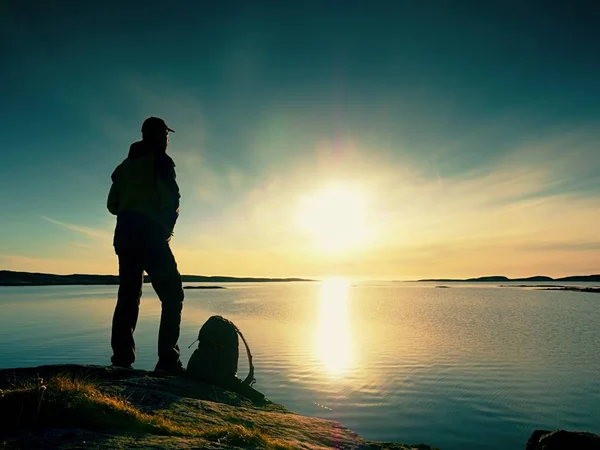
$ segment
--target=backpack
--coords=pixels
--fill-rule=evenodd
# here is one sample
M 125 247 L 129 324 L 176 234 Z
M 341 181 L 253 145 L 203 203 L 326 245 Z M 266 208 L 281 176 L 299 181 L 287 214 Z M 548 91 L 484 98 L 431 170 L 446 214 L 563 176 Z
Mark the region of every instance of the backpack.
M 210 317 L 199 330 L 198 338 L 190 346 L 198 341 L 198 347 L 193 353 L 188 363 L 186 374 L 194 379 L 219 386 L 242 394 L 252 399 L 265 399 L 263 395 L 251 387 L 255 383 L 253 359 L 247 342 L 238 327 L 229 320 L 219 315 Z M 239 336 L 245 344 L 249 365 L 249 373 L 243 381 L 237 377 L 239 353 Z

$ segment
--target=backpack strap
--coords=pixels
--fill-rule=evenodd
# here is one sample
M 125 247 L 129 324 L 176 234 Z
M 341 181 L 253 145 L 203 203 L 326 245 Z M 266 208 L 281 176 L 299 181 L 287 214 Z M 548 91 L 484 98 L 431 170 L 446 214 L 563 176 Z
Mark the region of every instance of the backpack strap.
M 240 336 L 245 345 L 247 353 L 249 364 L 249 374 L 243 382 L 246 386 L 251 386 L 257 381 L 254 377 L 254 368 L 252 355 L 249 347 L 241 331 L 236 326 L 235 328 L 237 332 Z

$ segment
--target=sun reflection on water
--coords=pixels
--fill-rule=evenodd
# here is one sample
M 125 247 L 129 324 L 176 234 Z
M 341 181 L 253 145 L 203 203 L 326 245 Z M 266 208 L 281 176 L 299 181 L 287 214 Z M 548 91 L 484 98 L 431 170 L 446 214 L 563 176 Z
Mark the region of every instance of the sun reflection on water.
M 337 278 L 324 281 L 321 288 L 320 297 L 320 303 L 319 324 L 317 329 L 315 349 L 318 357 L 330 373 L 336 375 L 342 375 L 349 370 L 353 362 L 353 346 L 351 328 L 351 320 L 349 312 L 349 292 L 350 284 L 348 280 Z

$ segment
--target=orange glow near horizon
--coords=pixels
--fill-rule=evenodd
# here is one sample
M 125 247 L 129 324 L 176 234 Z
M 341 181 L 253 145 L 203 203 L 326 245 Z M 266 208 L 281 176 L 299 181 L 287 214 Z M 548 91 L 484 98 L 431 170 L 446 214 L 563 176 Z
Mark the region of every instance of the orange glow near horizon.
M 512 278 L 539 275 L 558 277 L 599 273 L 599 243 L 595 227 L 581 225 L 600 222 L 600 196 L 555 191 L 557 180 L 578 179 L 582 166 L 589 161 L 588 147 L 577 147 L 589 135 L 585 133 L 571 137 L 545 140 L 514 149 L 491 165 L 444 177 L 412 160 L 401 163 L 384 155 L 373 159 L 374 149 L 357 142 L 341 148 L 343 157 L 332 160 L 322 157 L 315 163 L 312 152 L 292 166 L 277 167 L 263 177 L 250 177 L 240 172 L 224 173 L 204 165 L 202 157 L 190 151 L 178 153 L 184 205 L 171 243 L 181 274 L 251 277 L 295 277 L 319 279 L 329 276 L 341 276 L 367 280 L 411 280 L 425 278 L 467 278 L 499 274 Z M 118 274 L 118 262 L 111 243 L 115 220 L 99 206 L 102 216 L 74 222 L 61 215 L 32 217 L 30 223 L 39 239 L 20 239 L 0 251 L 0 267 L 8 270 L 64 274 L 76 273 Z M 561 150 L 567 146 L 573 150 L 568 155 Z

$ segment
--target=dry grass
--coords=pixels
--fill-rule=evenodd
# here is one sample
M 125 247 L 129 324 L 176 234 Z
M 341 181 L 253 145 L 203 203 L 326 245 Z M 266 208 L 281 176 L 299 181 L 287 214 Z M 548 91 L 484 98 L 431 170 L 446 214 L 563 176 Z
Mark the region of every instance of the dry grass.
M 59 375 L 47 380 L 36 379 L 21 383 L 0 393 L 0 432 L 7 433 L 26 430 L 48 428 L 74 428 L 115 432 L 135 433 L 202 438 L 214 442 L 241 447 L 289 450 L 293 448 L 284 442 L 270 437 L 260 430 L 251 430 L 241 425 L 221 426 L 202 429 L 188 426 L 182 427 L 159 413 L 151 414 L 141 411 L 124 398 L 104 393 L 94 381 L 76 378 L 66 375 Z
M 231 446 L 257 448 L 265 448 L 279 450 L 293 450 L 294 447 L 280 440 L 274 439 L 259 430 L 250 430 L 243 426 L 239 425 L 233 425 L 225 427 L 217 427 L 201 432 L 201 436 L 208 440 Z

